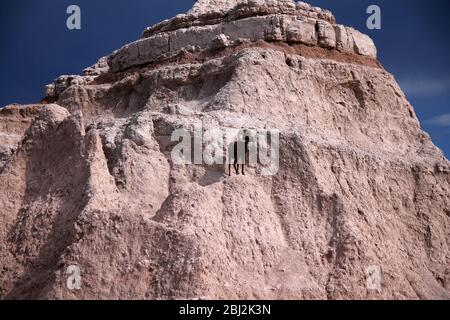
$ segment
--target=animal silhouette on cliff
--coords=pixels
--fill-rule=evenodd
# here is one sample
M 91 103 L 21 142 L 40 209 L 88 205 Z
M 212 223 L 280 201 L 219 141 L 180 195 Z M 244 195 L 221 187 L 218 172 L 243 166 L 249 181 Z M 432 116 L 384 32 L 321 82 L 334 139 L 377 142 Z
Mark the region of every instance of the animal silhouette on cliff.
M 242 169 L 242 174 L 245 175 L 245 171 L 246 159 L 248 159 L 250 138 L 246 130 L 244 130 L 239 133 L 238 140 L 233 142 L 229 144 L 228 149 L 229 176 L 231 176 L 231 168 L 232 164 L 235 170 L 236 175 L 240 175 L 239 168 L 240 165 Z

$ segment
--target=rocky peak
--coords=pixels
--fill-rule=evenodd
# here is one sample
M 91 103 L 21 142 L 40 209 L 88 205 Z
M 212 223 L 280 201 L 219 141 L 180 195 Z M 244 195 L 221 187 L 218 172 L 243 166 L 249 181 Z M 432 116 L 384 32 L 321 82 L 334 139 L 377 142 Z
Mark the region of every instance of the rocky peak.
M 234 1 L 202 0 L 190 11 L 146 29 L 142 37 L 98 61 L 81 75 L 62 76 L 46 88 L 47 97 L 42 104 L 27 106 L 12 105 L 0 110 L 0 299 L 254 299 L 450 299 L 450 164 L 421 129 L 413 109 L 393 77 L 377 62 L 374 42 L 361 32 L 337 23 L 329 11 L 290 1 Z M 257 161 L 247 165 L 246 175 L 228 176 L 226 165 L 205 163 L 174 163 L 172 134 L 180 128 L 192 134 L 200 124 L 206 142 L 198 148 L 206 153 L 208 139 L 231 131 L 238 138 L 242 128 L 257 135 L 273 129 L 279 132 L 279 167 L 270 176 L 261 174 L 266 167 Z M 83 285 L 79 291 L 67 287 L 67 269 L 79 266 Z
M 216 24 L 221 22 L 232 21 L 252 17 L 279 14 L 291 15 L 295 16 L 304 17 L 316 18 L 327 21 L 331 23 L 335 23 L 335 19 L 330 11 L 315 7 L 303 2 L 283 1 L 272 1 L 257 0 L 253 1 L 239 1 L 227 3 L 226 9 L 222 6 L 207 6 L 211 9 L 200 11 L 192 10 L 185 14 L 180 14 L 173 18 L 162 22 L 146 29 L 143 34 L 145 38 L 161 31 L 169 31 L 199 25 Z
M 125 46 L 110 56 L 108 62 L 112 70 L 116 72 L 135 66 L 166 60 L 177 55 L 182 51 L 193 52 L 201 52 L 217 48 L 217 40 L 226 38 L 225 44 L 232 47 L 247 42 L 265 41 L 270 42 L 281 42 L 289 44 L 301 44 L 339 50 L 344 52 L 376 58 L 376 48 L 372 40 L 367 36 L 354 29 L 337 24 L 332 13 L 326 10 L 311 6 L 303 2 L 250 0 L 252 1 L 203 1 L 197 2 L 193 9 L 186 14 L 182 14 L 148 28 L 144 32 L 141 39 Z
M 244 0 L 197 0 L 192 9 L 187 13 L 189 14 L 198 15 L 207 13 L 212 12 L 225 12 L 231 9 L 240 3 L 249 2 Z
M 312 6 L 304 2 L 296 2 L 289 0 L 252 0 L 232 1 L 204 0 L 196 2 L 193 8 L 189 12 L 161 22 L 146 29 L 140 39 L 124 46 L 107 57 L 103 57 L 97 64 L 84 70 L 85 77 L 75 76 L 63 76 L 47 87 L 47 100 L 51 101 L 72 84 L 92 81 L 92 77 L 107 73 L 124 71 L 132 67 L 164 62 L 186 54 L 199 54 L 227 48 L 236 48 L 243 45 L 258 45 L 262 43 L 269 43 L 293 45 L 299 44 L 311 47 L 317 47 L 370 58 L 375 60 L 377 53 L 375 45 L 368 36 L 352 28 L 337 24 L 334 16 L 330 11 Z

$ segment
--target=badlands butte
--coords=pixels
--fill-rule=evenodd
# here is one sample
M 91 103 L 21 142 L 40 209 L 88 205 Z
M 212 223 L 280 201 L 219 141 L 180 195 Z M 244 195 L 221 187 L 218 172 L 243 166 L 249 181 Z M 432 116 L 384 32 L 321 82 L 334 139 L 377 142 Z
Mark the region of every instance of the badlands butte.
M 62 76 L 46 88 L 46 97 L 36 105 L 10 105 L 0 109 L 0 298 L 11 299 L 450 299 L 450 164 L 422 129 L 413 109 L 396 81 L 377 60 L 377 50 L 372 40 L 361 32 L 337 23 L 331 12 L 301 2 L 249 0 L 240 1 L 199 0 L 190 11 L 146 29 L 138 40 L 101 59 L 80 76 Z M 194 123 L 201 123 L 204 130 L 225 129 L 280 130 L 280 165 L 276 175 L 261 176 L 261 165 L 252 164 L 245 175 L 227 177 L 223 165 L 175 165 L 171 159 L 173 130 L 181 128 L 191 131 Z M 71 291 L 67 285 L 69 266 L 80 268 L 81 289 Z M 367 285 L 373 265 L 381 270 L 381 286 L 377 290 Z

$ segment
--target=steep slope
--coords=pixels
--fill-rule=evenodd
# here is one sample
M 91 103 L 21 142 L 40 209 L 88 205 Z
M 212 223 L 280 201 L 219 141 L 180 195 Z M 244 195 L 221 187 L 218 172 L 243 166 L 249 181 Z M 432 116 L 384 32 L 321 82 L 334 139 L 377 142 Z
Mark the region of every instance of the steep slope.
M 376 61 L 376 48 L 371 39 L 353 29 L 337 24 L 331 12 L 292 1 L 237 1 L 199 0 L 191 11 L 145 30 L 141 39 L 125 46 L 86 70 L 83 76 L 62 76 L 48 87 L 44 104 L 32 106 L 9 106 L 0 110 L 0 292 L 1 298 L 102 299 L 232 298 L 243 299 L 450 299 L 450 164 L 421 129 L 413 109 L 393 77 Z M 224 165 L 180 165 L 173 162 L 171 135 L 179 127 L 193 133 L 195 124 L 201 124 L 204 130 L 235 131 L 244 128 L 262 132 L 273 129 L 280 130 L 280 165 L 275 175 L 262 175 L 262 164 L 251 164 L 246 176 L 226 176 Z M 372 290 L 365 285 L 370 265 L 382 268 L 382 290 Z M 68 266 L 81 268 L 82 289 L 72 291 L 66 286 Z

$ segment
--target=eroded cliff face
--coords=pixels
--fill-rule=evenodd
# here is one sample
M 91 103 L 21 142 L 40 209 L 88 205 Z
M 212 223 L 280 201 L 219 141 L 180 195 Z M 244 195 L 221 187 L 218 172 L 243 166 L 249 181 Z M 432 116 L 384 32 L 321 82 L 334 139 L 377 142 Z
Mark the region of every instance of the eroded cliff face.
M 368 37 L 350 28 L 338 25 L 330 12 L 291 1 L 199 1 L 188 14 L 175 17 L 145 30 L 142 38 L 101 59 L 81 76 L 63 76 L 48 86 L 44 104 L 29 106 L 9 106 L 0 110 L 0 296 L 4 298 L 99 299 L 233 298 L 242 299 L 415 299 L 450 298 L 450 164 L 422 130 L 413 110 L 393 77 L 376 60 L 376 47 Z M 257 130 L 280 129 L 280 169 L 274 176 L 262 176 L 260 165 L 251 165 L 246 175 L 228 177 L 220 165 L 177 165 L 172 162 L 170 134 L 179 127 L 191 131 L 197 122 L 205 129 L 247 128 Z M 379 266 L 382 271 L 382 289 L 373 291 L 366 288 L 368 266 Z M 82 289 L 68 290 L 66 269 L 73 264 L 81 269 Z

